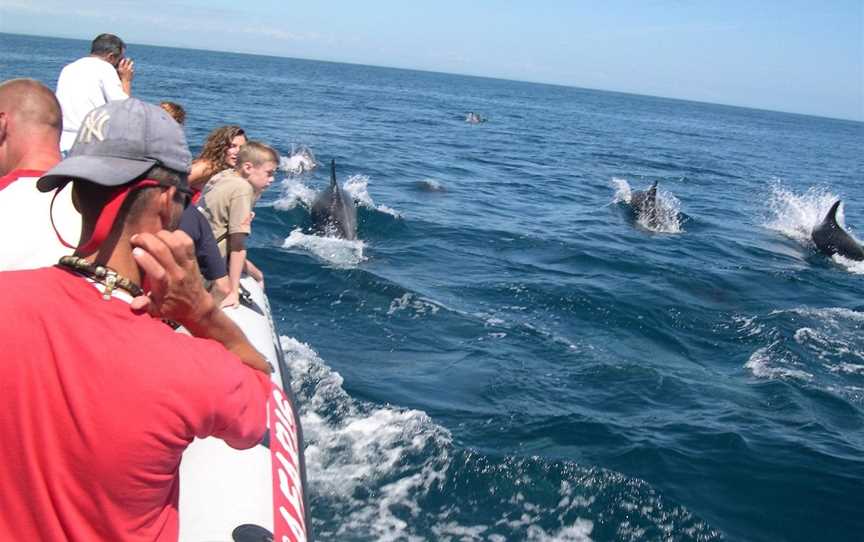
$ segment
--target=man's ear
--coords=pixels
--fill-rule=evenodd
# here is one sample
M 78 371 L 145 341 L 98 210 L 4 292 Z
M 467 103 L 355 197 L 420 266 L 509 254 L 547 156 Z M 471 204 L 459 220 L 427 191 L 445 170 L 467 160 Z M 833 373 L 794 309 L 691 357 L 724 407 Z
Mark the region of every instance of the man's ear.
M 164 190 L 160 191 L 158 202 L 159 215 L 162 222 L 163 229 L 168 229 L 168 226 L 172 224 L 174 217 L 174 199 L 176 191 L 176 187 L 172 186 Z
M 240 165 L 241 169 L 241 172 L 246 176 L 250 175 L 252 170 L 253 166 L 251 162 L 244 162 Z

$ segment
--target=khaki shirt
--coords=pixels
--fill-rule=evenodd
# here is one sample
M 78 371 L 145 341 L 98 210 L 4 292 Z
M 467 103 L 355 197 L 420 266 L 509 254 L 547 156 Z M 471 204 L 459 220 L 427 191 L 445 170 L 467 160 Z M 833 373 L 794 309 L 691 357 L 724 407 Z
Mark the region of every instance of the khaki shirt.
M 238 233 L 251 233 L 251 214 L 255 199 L 254 189 L 249 182 L 232 169 L 227 169 L 213 176 L 207 183 L 202 192 L 202 196 L 198 203 L 198 208 L 207 218 L 223 258 L 227 253 L 228 235 Z

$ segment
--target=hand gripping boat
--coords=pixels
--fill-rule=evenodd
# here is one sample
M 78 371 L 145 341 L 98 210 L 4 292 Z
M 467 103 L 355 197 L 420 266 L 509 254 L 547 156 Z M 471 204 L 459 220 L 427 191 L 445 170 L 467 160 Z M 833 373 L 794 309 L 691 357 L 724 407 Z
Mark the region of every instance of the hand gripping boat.
M 226 312 L 242 329 L 255 348 L 264 355 L 274 368 L 272 395 L 268 401 L 268 433 L 263 443 L 249 450 L 235 450 L 217 438 L 197 439 L 184 452 L 180 469 L 180 542 L 299 542 L 310 540 L 310 517 L 306 494 L 306 477 L 302 433 L 297 405 L 290 387 L 290 377 L 276 332 L 267 298 L 258 283 L 249 277 L 244 277 L 240 282 L 246 293 L 240 307 Z

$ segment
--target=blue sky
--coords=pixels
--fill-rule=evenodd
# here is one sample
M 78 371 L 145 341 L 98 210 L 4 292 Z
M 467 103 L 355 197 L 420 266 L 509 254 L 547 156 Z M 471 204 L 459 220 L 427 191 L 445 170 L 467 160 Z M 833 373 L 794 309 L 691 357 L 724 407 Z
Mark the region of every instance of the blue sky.
M 106 30 L 118 34 L 127 42 L 255 53 L 517 79 L 812 114 L 864 121 L 864 0 L 788 1 L 755 0 L 718 2 L 662 0 L 604 1 L 529 1 L 498 0 L 416 2 L 383 0 L 290 2 L 274 0 L 244 2 L 221 0 L 3 0 L 0 4 L 0 31 L 88 39 Z

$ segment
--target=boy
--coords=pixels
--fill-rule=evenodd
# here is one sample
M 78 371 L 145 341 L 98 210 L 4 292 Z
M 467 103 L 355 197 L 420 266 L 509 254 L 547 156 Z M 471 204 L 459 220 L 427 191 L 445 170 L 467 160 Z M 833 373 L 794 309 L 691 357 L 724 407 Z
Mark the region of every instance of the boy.
M 213 176 L 204 188 L 198 207 L 207 218 L 222 255 L 227 258 L 228 264 L 229 293 L 221 303 L 221 307 L 236 307 L 239 303 L 239 294 L 240 278 L 243 270 L 263 285 L 263 273 L 246 258 L 246 239 L 251 232 L 252 210 L 254 204 L 264 190 L 270 185 L 279 162 L 279 155 L 274 149 L 260 142 L 250 141 L 241 147 L 235 168 L 225 170 Z

